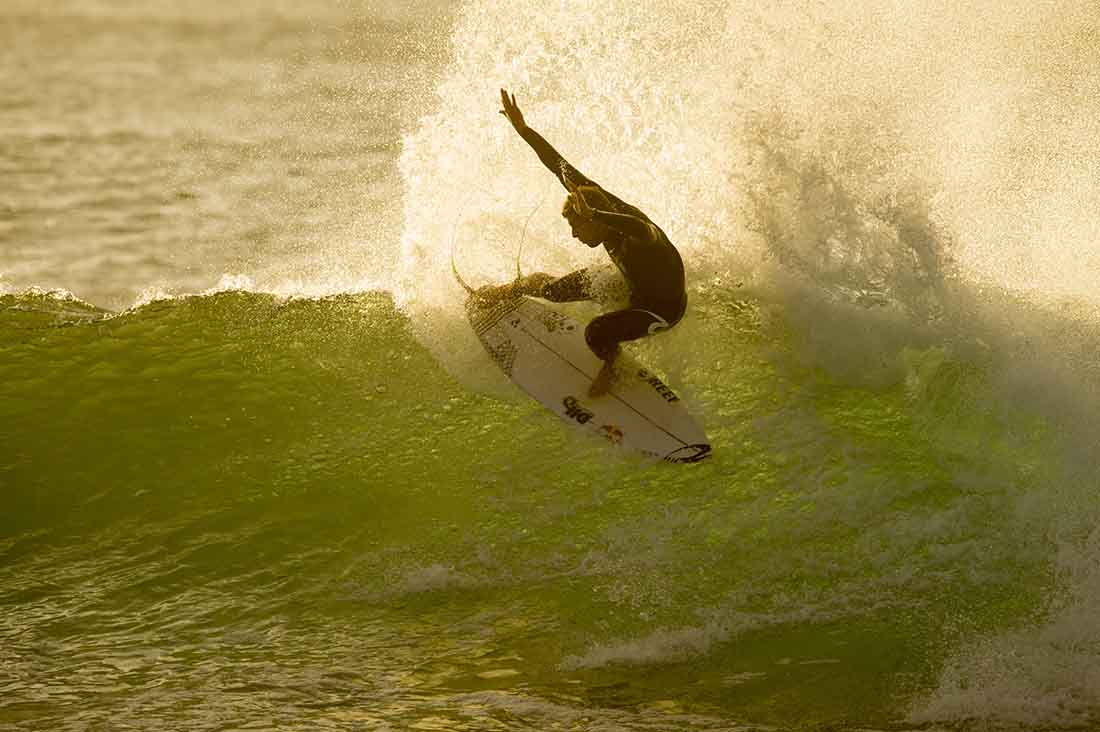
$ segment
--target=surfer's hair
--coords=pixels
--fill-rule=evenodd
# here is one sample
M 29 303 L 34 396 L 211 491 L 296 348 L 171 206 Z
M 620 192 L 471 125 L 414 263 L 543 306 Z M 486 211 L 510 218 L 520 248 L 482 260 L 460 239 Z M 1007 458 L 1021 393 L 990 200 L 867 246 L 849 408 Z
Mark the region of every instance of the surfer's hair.
M 604 211 L 612 211 L 612 206 L 611 201 L 603 191 L 598 186 L 587 185 L 576 188 L 583 195 L 584 199 L 592 208 Z M 568 218 L 575 215 L 575 211 L 571 203 L 571 199 L 567 196 L 562 209 L 562 216 Z

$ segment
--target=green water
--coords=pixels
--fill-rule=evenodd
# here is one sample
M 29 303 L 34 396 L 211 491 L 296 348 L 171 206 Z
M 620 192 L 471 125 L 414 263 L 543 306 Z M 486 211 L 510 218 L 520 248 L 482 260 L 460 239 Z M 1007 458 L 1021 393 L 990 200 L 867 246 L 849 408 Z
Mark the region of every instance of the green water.
M 1096 153 L 1096 5 L 1005 0 L 995 7 L 857 2 L 530 3 L 525 0 L 413 0 L 403 3 L 13 0 L 0 7 L 0 521 L 0 730 L 51 730 L 1088 730 L 1100 727 L 1100 405 Z M 451 255 L 474 286 L 607 263 L 604 253 L 576 245 L 559 215 L 562 191 L 497 113 L 500 86 L 514 91 L 528 120 L 589 177 L 648 212 L 684 255 L 690 310 L 678 327 L 629 348 L 677 392 L 705 428 L 715 451 L 698 465 L 652 465 L 579 433 L 516 390 L 488 358 L 466 321 Z M 600 306 L 562 305 L 583 322 Z
M 747 304 L 699 302 L 694 333 L 710 333 L 709 362 L 689 357 L 679 379 L 717 447 L 713 458 L 697 466 L 647 465 L 574 431 L 532 402 L 479 395 L 437 366 L 384 294 L 292 300 L 228 292 L 148 304 L 117 316 L 41 294 L 3 298 L 3 570 L 3 721 L 19 729 L 268 727 L 488 729 L 492 726 L 663 729 L 829 724 L 890 727 L 936 687 L 944 663 L 967 639 L 1035 622 L 1059 587 L 1048 514 L 1021 510 L 1047 479 L 1054 440 L 1045 421 L 983 406 L 983 370 L 930 352 L 909 354 L 910 382 L 883 389 L 838 384 L 783 354 L 784 324 Z

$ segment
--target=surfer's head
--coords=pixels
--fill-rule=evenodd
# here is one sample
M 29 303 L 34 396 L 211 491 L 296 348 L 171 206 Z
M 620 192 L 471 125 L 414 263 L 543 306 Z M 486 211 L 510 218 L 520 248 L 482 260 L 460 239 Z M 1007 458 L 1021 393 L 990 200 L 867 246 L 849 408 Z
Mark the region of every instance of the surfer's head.
M 574 207 L 572 196 L 568 196 L 563 204 L 562 215 L 569 223 L 574 237 L 591 247 L 598 246 L 608 239 L 611 234 L 611 230 L 603 224 L 582 217 Z M 607 211 L 612 208 L 610 201 L 599 187 L 591 186 L 582 186 L 577 189 L 591 208 Z

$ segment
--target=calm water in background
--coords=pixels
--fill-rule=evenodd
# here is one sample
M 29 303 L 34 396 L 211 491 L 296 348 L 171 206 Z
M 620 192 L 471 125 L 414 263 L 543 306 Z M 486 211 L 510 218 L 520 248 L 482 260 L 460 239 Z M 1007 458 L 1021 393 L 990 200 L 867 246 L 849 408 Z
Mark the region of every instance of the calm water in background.
M 1100 519 L 1097 237 L 1095 7 L 1012 3 L 984 10 L 940 6 L 673 3 L 534 4 L 512 0 L 455 3 L 139 3 L 5 2 L 0 29 L 0 729 L 633 729 L 1087 729 L 1100 723 Z M 577 435 L 518 393 L 493 369 L 465 323 L 450 256 L 477 282 L 507 279 L 516 267 L 562 272 L 600 259 L 571 243 L 556 211 L 562 194 L 495 112 L 498 86 L 515 88 L 529 119 L 586 172 L 652 213 L 686 254 L 692 310 L 675 330 L 633 348 L 684 395 L 717 446 L 711 460 L 694 467 L 645 465 Z
M 63 287 L 96 304 L 114 308 L 127 306 L 147 288 L 192 292 L 215 286 L 222 274 L 247 274 L 262 282 L 316 279 L 320 271 L 358 281 L 372 273 L 373 241 L 396 239 L 400 232 L 400 186 L 395 165 L 402 127 L 409 124 L 409 99 L 422 91 L 425 76 L 444 45 L 447 7 L 422 4 L 395 9 L 327 2 L 268 4 L 197 3 L 182 9 L 171 3 L 16 3 L 3 9 L 3 113 L 0 123 L 4 185 L 0 229 L 0 281 L 10 288 Z

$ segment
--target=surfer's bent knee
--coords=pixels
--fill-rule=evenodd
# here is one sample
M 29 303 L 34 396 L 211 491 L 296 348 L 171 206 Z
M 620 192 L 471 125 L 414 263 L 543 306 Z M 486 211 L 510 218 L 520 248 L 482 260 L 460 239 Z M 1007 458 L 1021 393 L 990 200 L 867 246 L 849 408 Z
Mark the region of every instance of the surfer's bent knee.
M 585 328 L 585 341 L 594 354 L 605 361 L 613 357 L 621 342 L 635 340 L 655 333 L 654 324 L 661 324 L 665 328 L 669 327 L 667 321 L 651 312 L 635 308 L 603 314 L 595 318 Z

